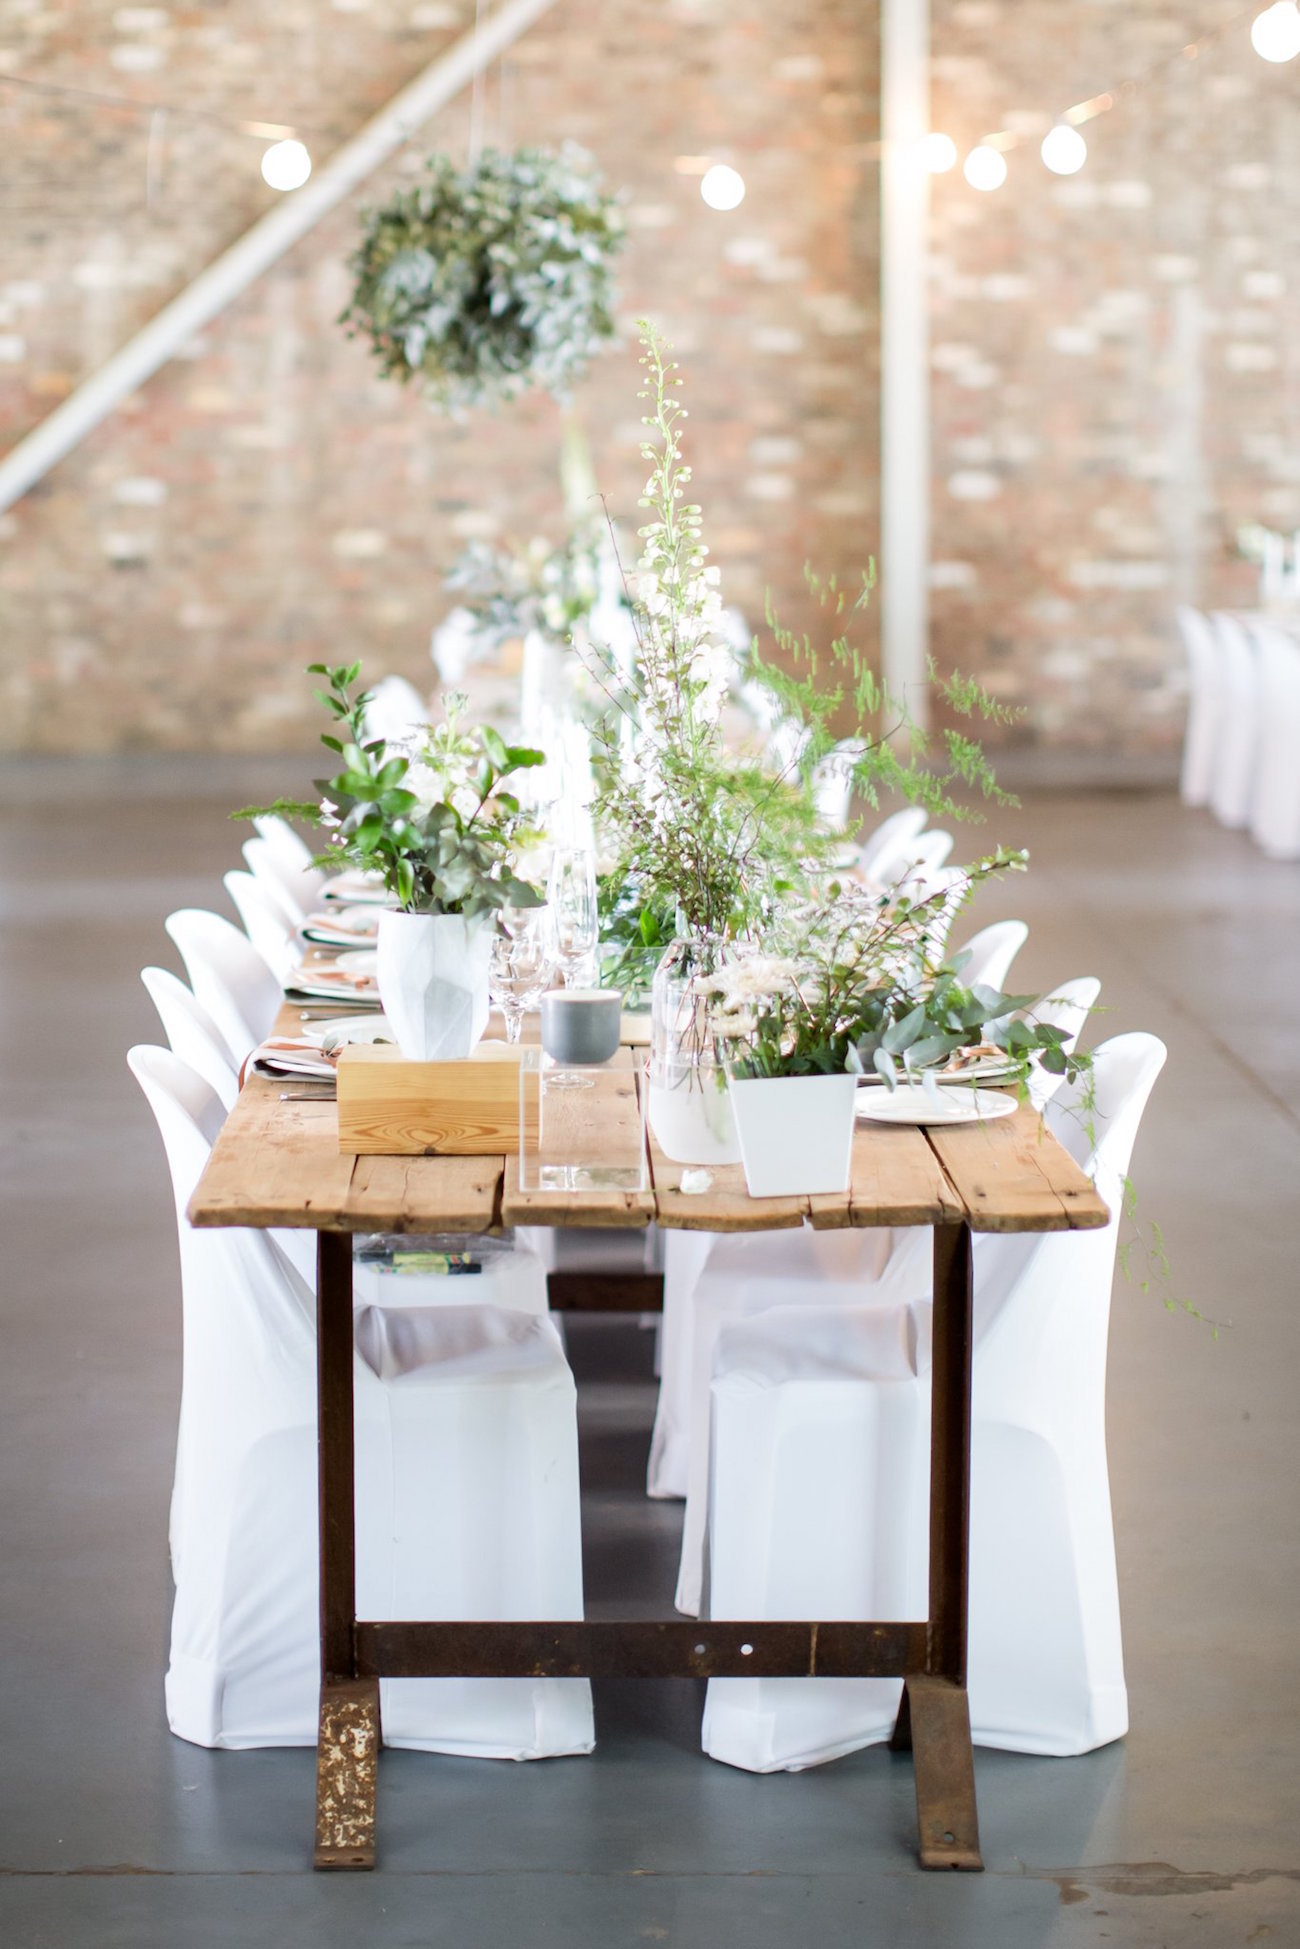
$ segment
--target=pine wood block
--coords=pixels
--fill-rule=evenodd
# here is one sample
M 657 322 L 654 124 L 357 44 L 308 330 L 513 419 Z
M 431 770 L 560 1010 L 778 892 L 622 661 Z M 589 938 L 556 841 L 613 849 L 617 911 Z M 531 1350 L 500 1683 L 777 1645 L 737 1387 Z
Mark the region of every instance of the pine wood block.
M 339 1152 L 356 1155 L 467 1157 L 507 1155 L 518 1150 L 520 1114 L 519 1072 L 514 1050 L 488 1044 L 467 1061 L 409 1062 L 391 1045 L 351 1044 L 341 1051 L 337 1067 Z

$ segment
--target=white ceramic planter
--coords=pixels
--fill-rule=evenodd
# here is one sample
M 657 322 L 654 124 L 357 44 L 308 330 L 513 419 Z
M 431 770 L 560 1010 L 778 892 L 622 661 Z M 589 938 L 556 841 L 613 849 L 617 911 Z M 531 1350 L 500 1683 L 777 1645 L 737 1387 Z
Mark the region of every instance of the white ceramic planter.
M 840 1075 L 789 1078 L 731 1080 L 730 1093 L 747 1185 L 751 1197 L 833 1194 L 849 1189 L 857 1081 L 853 1074 Z
M 680 1065 L 668 1071 L 658 1071 L 652 1063 L 648 1075 L 647 1117 L 653 1135 L 667 1158 L 676 1163 L 700 1166 L 722 1166 L 741 1161 L 731 1099 L 722 1071 L 712 1065 Z
M 465 1059 L 482 1036 L 489 1016 L 489 965 L 493 927 L 482 919 L 468 922 L 459 916 L 415 914 L 386 910 L 378 917 L 377 978 L 382 1006 L 404 1057 L 413 1060 Z

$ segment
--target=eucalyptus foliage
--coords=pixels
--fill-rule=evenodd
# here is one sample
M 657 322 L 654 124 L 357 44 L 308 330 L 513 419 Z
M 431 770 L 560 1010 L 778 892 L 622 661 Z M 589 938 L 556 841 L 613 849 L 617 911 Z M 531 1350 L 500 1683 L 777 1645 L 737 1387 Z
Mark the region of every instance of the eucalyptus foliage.
M 318 863 L 336 870 L 349 866 L 378 874 L 403 910 L 415 913 L 461 915 L 470 920 L 506 907 L 540 906 L 544 895 L 513 871 L 518 846 L 534 836 L 515 797 L 501 787 L 513 773 L 545 763 L 542 751 L 507 744 L 492 727 L 461 728 L 464 699 L 454 693 L 446 699 L 444 722 L 428 729 L 413 755 L 364 734 L 369 692 L 353 690 L 360 677 L 360 663 L 342 666 L 310 665 L 309 670 L 326 678 L 328 688 L 315 693 L 336 723 L 320 740 L 342 763 L 336 776 L 319 782 L 321 802 L 245 809 L 243 817 L 265 809 L 306 817 L 330 830 L 330 842 Z
M 509 153 L 488 149 L 463 170 L 442 154 L 429 157 L 423 179 L 364 215 L 362 240 L 351 261 L 354 291 L 341 320 L 353 335 L 367 336 L 383 376 L 418 386 L 435 405 L 453 411 L 512 398 L 535 384 L 562 395 L 615 330 L 613 261 L 625 238 L 617 199 L 603 190 L 582 150 L 567 144 L 556 154 L 531 148 Z

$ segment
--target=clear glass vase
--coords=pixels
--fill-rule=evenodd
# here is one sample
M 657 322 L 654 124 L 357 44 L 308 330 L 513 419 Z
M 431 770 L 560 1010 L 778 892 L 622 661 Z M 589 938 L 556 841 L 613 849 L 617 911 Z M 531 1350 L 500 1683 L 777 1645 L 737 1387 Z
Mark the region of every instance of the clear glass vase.
M 713 1025 L 714 1000 L 701 986 L 731 958 L 732 948 L 718 937 L 686 935 L 673 939 L 655 971 L 651 997 L 651 1044 L 648 1071 L 648 1120 L 657 1143 L 670 1161 L 690 1165 L 722 1165 L 739 1162 L 740 1154 L 728 1091 L 726 1069 L 719 1060 Z

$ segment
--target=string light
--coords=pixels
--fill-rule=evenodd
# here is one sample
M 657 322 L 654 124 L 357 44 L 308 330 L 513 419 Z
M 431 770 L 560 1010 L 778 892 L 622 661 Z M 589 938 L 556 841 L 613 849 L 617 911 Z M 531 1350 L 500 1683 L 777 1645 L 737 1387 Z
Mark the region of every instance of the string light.
M 261 163 L 261 173 L 268 186 L 278 191 L 287 192 L 301 187 L 309 178 L 312 167 L 310 155 L 304 144 L 296 139 L 285 139 L 273 144 L 264 152 Z
M 986 143 L 976 147 L 967 155 L 963 168 L 965 179 L 971 187 L 981 191 L 992 191 L 998 188 L 1005 182 L 1008 172 L 1007 163 L 1000 149 Z
M 714 164 L 705 172 L 700 185 L 702 198 L 710 208 L 720 211 L 729 211 L 736 208 L 744 199 L 746 188 L 743 177 L 731 166 L 724 164 Z
M 1044 138 L 1041 147 L 1041 158 L 1046 167 L 1055 174 L 1065 176 L 1074 174 L 1082 167 L 1087 157 L 1087 144 L 1077 129 L 1065 121 L 1053 127 Z
M 958 158 L 957 147 L 951 137 L 941 132 L 931 132 L 924 137 L 920 145 L 920 156 L 925 167 L 932 175 L 945 173 L 954 167 Z
M 1288 62 L 1300 54 L 1300 11 L 1293 0 L 1277 0 L 1255 17 L 1251 28 L 1251 42 L 1256 53 L 1267 62 L 1278 64 Z

